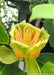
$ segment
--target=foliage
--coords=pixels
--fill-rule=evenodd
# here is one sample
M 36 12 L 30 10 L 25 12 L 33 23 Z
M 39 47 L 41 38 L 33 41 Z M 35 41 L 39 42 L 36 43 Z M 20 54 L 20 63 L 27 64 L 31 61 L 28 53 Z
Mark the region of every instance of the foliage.
M 48 62 L 46 63 L 45 63 L 43 67 L 42 66 L 41 70 L 43 74 L 44 75 L 54 75 L 54 64 L 50 63 L 52 62 Z
M 30 75 L 36 75 L 37 72 L 41 74 L 38 75 L 54 75 L 54 53 L 53 53 L 54 51 L 52 51 L 52 47 L 54 50 L 54 19 L 53 21 L 54 17 L 54 0 L 29 0 L 29 5 L 30 3 L 29 7 L 30 13 L 32 13 L 29 20 L 30 22 L 34 20 L 39 19 L 41 18 L 41 22 L 43 23 L 42 27 L 43 25 L 46 30 L 50 35 L 49 42 L 51 50 L 49 51 L 48 47 L 47 49 L 48 53 L 44 52 L 44 51 L 40 53 L 40 54 L 37 58 L 36 56 L 36 60 L 35 62 L 35 57 L 33 58 L 34 57 L 30 58 L 25 58 L 26 65 L 27 69 L 27 74 Z M 5 2 L 5 0 L 1 0 L 0 3 L 0 75 L 13 75 L 11 74 L 16 75 L 25 75 L 25 72 L 21 70 L 18 66 L 19 66 L 19 60 L 20 58 L 16 56 L 13 50 L 13 48 L 11 48 L 10 41 L 11 40 L 9 34 L 9 33 L 11 26 L 12 25 L 16 24 L 18 21 L 18 11 L 14 10 L 17 12 L 16 13 L 13 11 L 12 10 L 13 7 L 9 7 L 8 5 L 10 4 L 7 4 L 10 2 L 11 5 L 17 6 L 15 5 L 17 5 L 16 3 L 18 2 L 13 2 L 13 3 L 11 2 L 10 1 L 14 1 L 12 0 L 10 0 L 9 2 L 6 0 Z M 19 50 L 20 49 L 21 50 L 23 50 L 19 48 L 24 48 L 20 46 L 21 47 L 17 46 L 18 48 L 15 47 L 15 44 L 14 47 Z M 25 48 L 24 50 L 24 53 L 22 54 L 26 54 L 25 52 Z M 41 45 L 39 49 L 43 46 Z M 38 25 L 41 27 L 41 24 Z M 27 38 L 27 34 L 26 32 L 26 36 Z M 22 1 L 21 5 L 23 3 Z M 20 5 L 19 3 L 18 7 Z M 17 7 L 13 8 L 15 9 Z M 42 20 L 43 18 L 44 20 L 44 21 Z M 7 14 L 9 13 L 10 15 Z M 49 52 L 51 51 L 52 53 Z M 13 42 L 12 44 L 14 44 Z M 35 48 L 34 49 L 35 51 Z
M 6 33 L 4 28 L 0 22 L 0 43 L 9 43 L 9 37 L 7 33 Z M 2 39 L 1 40 L 1 38 L 2 38 Z
M 34 4 L 30 4 L 29 9 L 31 12 L 32 10 L 32 9 L 35 5 L 36 7 L 36 3 L 32 3 Z
M 34 1 L 42 2 L 44 0 L 29 0 L 29 2 L 36 2 Z
M 1 65 L 0 69 L 1 67 L 0 75 L 13 75 L 11 74 L 16 75 L 24 75 L 24 72 L 20 70 L 16 64 L 15 63 L 13 64 L 7 65 L 0 63 L 0 67 Z
M 49 42 L 52 48 L 53 47 L 54 49 L 54 41 L 53 43 L 54 39 L 54 23 L 50 20 L 46 20 L 44 23 L 45 26 L 47 30 L 50 35 Z
M 54 19 L 54 15 L 53 17 L 54 13 L 54 4 L 41 4 L 43 5 L 38 5 L 33 8 L 31 17 L 30 18 L 30 22 L 35 19 L 43 18 L 48 19 Z M 35 15 L 35 16 L 34 17 L 34 15 Z
M 47 1 L 51 4 L 54 4 L 54 0 L 49 0 Z
M 7 64 L 11 64 L 17 61 L 18 60 L 18 56 L 17 58 L 13 51 L 4 46 L 0 46 L 0 61 L 3 63 Z
M 54 64 L 54 53 L 40 53 L 39 57 L 36 59 L 40 67 L 41 68 L 46 62 L 50 62 Z

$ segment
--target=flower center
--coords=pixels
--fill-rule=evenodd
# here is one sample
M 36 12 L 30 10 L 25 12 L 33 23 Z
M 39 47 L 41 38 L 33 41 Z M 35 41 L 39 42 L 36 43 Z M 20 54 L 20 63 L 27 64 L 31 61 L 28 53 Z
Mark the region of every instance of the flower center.
M 24 28 L 23 33 L 22 35 L 22 31 L 19 25 L 17 28 L 17 30 L 16 28 L 14 35 L 15 33 L 15 35 L 14 39 L 19 42 L 23 43 L 27 45 L 31 48 L 32 47 L 37 43 L 43 40 L 44 38 L 44 36 L 39 39 L 41 32 L 41 31 L 42 30 L 38 29 L 35 34 L 34 32 L 31 28 L 31 27 L 28 26 Z

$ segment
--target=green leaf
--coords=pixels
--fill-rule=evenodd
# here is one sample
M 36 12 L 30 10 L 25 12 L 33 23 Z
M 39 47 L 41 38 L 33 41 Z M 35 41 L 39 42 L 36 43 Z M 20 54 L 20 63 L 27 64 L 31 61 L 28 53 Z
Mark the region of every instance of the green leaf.
M 36 59 L 37 62 L 40 68 L 41 69 L 44 64 L 44 62 L 40 60 Z
M 32 8 L 37 4 L 35 3 L 29 5 L 29 10 L 32 11 Z
M 4 28 L 2 24 L 0 22 L 0 43 L 9 43 L 9 37 L 7 33 L 6 33 Z
M 19 59 L 14 53 L 13 51 L 4 46 L 0 46 L 0 62 L 7 64 L 11 64 L 15 62 Z
M 0 75 L 1 75 L 1 71 L 5 65 L 6 64 L 4 64 L 0 62 Z
M 49 62 L 47 61 L 54 63 L 54 53 L 40 53 L 39 57 L 37 58 L 37 62 L 38 60 L 44 63 Z
M 23 75 L 25 73 L 19 69 L 17 65 L 13 64 L 9 65 L 5 65 L 0 72 L 0 75 Z
M 2 69 L 2 68 L 6 65 L 0 62 L 0 73 Z
M 37 2 L 42 2 L 44 0 L 29 0 L 29 2 L 34 2 L 39 1 Z
M 49 0 L 47 1 L 51 4 L 54 4 L 54 0 Z
M 42 68 L 41 68 L 43 75 L 54 75 L 54 64 L 50 63 L 52 62 L 47 62 L 47 64 L 46 62 Z
M 37 0 L 29 0 L 29 2 L 35 2 Z
M 32 14 L 29 21 L 30 22 L 35 19 L 41 18 L 50 19 L 54 19 L 54 4 L 42 4 L 40 5 L 36 5 L 32 10 Z
M 54 23 L 50 20 L 46 20 L 44 23 L 45 26 L 47 30 L 50 35 L 49 42 L 52 48 L 53 47 L 54 49 Z
M 18 67 L 19 63 L 19 60 L 18 60 L 13 64 L 16 64 Z
M 39 57 L 35 60 L 38 62 L 38 63 L 40 67 L 41 68 L 46 62 L 50 62 L 54 64 L 54 53 L 40 53 Z
M 27 70 L 27 75 L 34 75 L 39 74 L 37 75 L 42 75 L 39 67 L 37 63 L 34 58 L 27 58 L 25 59 Z

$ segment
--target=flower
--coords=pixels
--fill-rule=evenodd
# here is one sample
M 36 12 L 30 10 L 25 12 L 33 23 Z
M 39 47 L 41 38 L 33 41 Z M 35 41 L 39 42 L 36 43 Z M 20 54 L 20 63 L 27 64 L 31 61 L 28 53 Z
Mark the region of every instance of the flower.
M 32 25 L 28 23 L 25 22 L 27 21 L 23 21 L 23 22 L 17 24 L 11 27 L 10 36 L 11 34 L 11 40 L 10 44 L 13 50 L 17 56 L 22 58 L 33 57 L 37 57 L 40 53 L 40 52 L 45 46 L 48 41 L 49 37 L 49 34 L 45 31 L 43 27 L 41 29 L 33 26 L 34 25 Z

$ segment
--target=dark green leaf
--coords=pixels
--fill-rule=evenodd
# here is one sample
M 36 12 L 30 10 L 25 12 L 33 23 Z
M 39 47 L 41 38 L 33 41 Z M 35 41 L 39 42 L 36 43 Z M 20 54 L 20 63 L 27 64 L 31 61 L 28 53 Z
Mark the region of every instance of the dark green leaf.
M 32 10 L 32 14 L 29 21 L 31 22 L 32 20 L 40 18 L 50 19 L 54 19 L 54 4 L 42 4 L 40 5 L 36 5 Z
M 18 67 L 19 64 L 19 61 L 18 59 L 15 63 Z
M 35 2 L 37 0 L 29 0 L 29 2 Z
M 50 35 L 49 41 L 52 48 L 53 47 L 54 49 L 54 23 L 50 20 L 46 20 L 44 23 L 45 26 L 47 30 Z
M 38 60 L 36 60 L 40 68 L 42 68 L 42 67 L 44 64 L 44 62 L 40 60 L 36 59 Z
M 2 24 L 0 22 L 0 43 L 8 43 L 9 41 L 9 37 L 7 33 L 6 33 L 4 28 Z
M 2 68 L 6 65 L 0 62 L 0 70 L 1 72 Z
M 47 1 L 51 4 L 54 4 L 54 0 L 49 0 Z
M 39 1 L 37 2 L 42 2 L 44 0 L 29 0 L 29 2 L 34 2 Z
M 1 70 L 0 75 L 23 75 L 24 73 L 24 72 L 20 70 L 16 64 L 13 64 L 9 65 L 3 66 L 5 67 Z
M 54 63 L 54 53 L 40 53 L 39 57 L 36 59 L 40 67 L 41 68 L 45 63 L 49 61 L 50 62 Z
M 37 4 L 34 3 L 32 4 L 30 4 L 29 9 L 31 12 L 32 10 L 32 8 Z
M 0 60 L 2 63 L 9 64 L 16 62 L 19 58 L 15 55 L 13 51 L 4 46 L 0 46 Z
M 41 70 L 42 70 L 43 75 L 54 75 L 54 64 L 50 63 L 52 62 L 48 62 L 46 63 L 45 63 Z
M 45 63 L 49 61 L 50 62 L 54 63 L 54 53 L 40 53 L 39 57 L 36 59 L 42 62 L 43 63 Z

